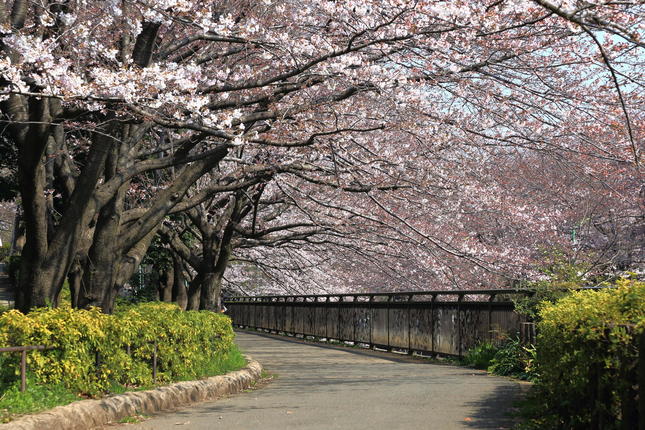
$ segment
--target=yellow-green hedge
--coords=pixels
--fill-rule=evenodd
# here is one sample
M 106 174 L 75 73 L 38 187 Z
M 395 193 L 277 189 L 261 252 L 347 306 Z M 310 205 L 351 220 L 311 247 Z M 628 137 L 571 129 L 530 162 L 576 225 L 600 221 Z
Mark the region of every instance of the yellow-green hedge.
M 112 315 L 102 314 L 99 309 L 79 310 L 68 307 L 37 309 L 25 315 L 16 310 L 11 310 L 0 315 L 0 346 L 42 345 L 51 346 L 52 350 L 28 352 L 28 368 L 39 383 L 64 383 L 68 388 L 81 393 L 95 394 L 108 390 L 113 383 L 138 386 L 152 384 L 152 357 L 155 341 L 158 348 L 158 382 L 187 379 L 198 376 L 201 370 L 216 358 L 225 354 L 231 349 L 234 337 L 230 319 L 225 315 L 204 311 L 181 311 L 175 304 L 161 303 L 145 303 L 127 307 Z M 3 380 L 12 379 L 18 370 L 16 354 L 2 353 L 0 359 L 3 363 L 0 376 Z
M 544 428 L 586 429 L 593 420 L 605 420 L 604 428 L 619 428 L 620 423 L 634 407 L 626 401 L 632 402 L 636 392 L 634 388 L 638 358 L 638 338 L 645 328 L 645 283 L 634 280 L 619 280 L 614 287 L 598 291 L 591 290 L 572 292 L 554 304 L 544 303 L 539 312 L 541 320 L 538 324 L 537 364 L 540 377 L 539 387 L 543 392 L 547 410 L 553 413 L 550 422 L 546 423 Z

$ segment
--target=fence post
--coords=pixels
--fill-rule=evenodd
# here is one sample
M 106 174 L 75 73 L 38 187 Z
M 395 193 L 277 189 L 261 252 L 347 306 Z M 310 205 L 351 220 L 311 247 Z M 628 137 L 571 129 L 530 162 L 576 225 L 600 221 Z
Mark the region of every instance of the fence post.
M 388 305 L 386 309 L 386 313 L 387 335 L 387 351 L 392 351 L 390 339 L 390 318 L 391 304 L 393 297 L 392 295 L 388 295 L 387 298 Z
M 431 353 L 436 355 L 436 349 L 435 342 L 436 332 L 435 327 L 436 329 L 435 306 L 435 302 L 437 295 L 433 293 L 431 297 L 430 314 L 431 339 L 431 349 L 432 349 Z
M 155 339 L 154 343 L 153 356 L 153 383 L 156 383 L 157 377 L 157 343 Z
M 328 317 L 331 306 L 329 305 L 330 301 L 330 296 L 327 296 L 325 302 L 326 304 L 324 308 L 325 310 L 325 337 L 327 342 L 329 342 L 329 317 Z
M 353 297 L 353 314 L 352 312 L 353 317 L 352 319 L 354 323 L 353 325 L 354 327 L 353 336 L 353 340 L 355 346 L 357 344 L 356 340 L 357 336 L 356 332 L 357 332 L 358 321 L 357 318 L 357 307 L 356 303 L 358 300 L 358 296 L 356 295 L 354 296 Z
M 531 343 L 529 344 L 534 344 L 536 340 L 536 328 L 534 322 L 521 322 L 520 325 L 520 339 L 521 343 L 526 344 Z
M 645 430 L 645 331 L 639 334 L 638 349 L 638 393 L 639 397 L 638 406 L 638 430 Z
M 339 296 L 338 297 L 338 310 L 337 315 L 338 313 L 337 324 L 337 340 L 342 343 L 341 334 L 342 334 L 341 329 L 341 311 L 342 307 L 341 304 L 343 301 L 343 296 L 341 295 Z
M 316 328 L 317 319 L 318 301 L 318 297 L 314 297 L 313 299 L 314 305 L 312 309 L 311 315 L 313 315 L 313 319 L 312 334 L 314 338 L 314 339 L 318 339 Z
M 492 320 L 493 307 L 492 303 L 493 303 L 497 295 L 493 294 L 492 293 L 489 297 L 488 302 L 488 339 L 492 344 L 494 340 L 495 340 L 493 335 Z
M 461 306 L 461 302 L 463 301 L 464 295 L 459 293 L 457 304 L 457 330 L 458 352 L 458 357 L 462 357 L 462 323 Z
M 375 296 L 371 295 L 369 297 L 369 302 L 368 306 L 369 312 L 368 311 L 369 319 L 369 342 L 370 348 L 373 348 L 373 325 L 374 316 L 373 313 L 373 305 L 372 305 L 374 297 Z
M 409 355 L 413 355 L 411 337 L 412 324 L 412 320 L 411 318 L 412 314 L 411 310 L 412 306 L 410 304 L 413 300 L 414 295 L 409 295 L 408 298 L 408 348 L 407 352 Z
M 26 357 L 27 351 L 28 350 L 24 349 L 21 352 L 21 386 L 20 391 L 25 393 L 26 389 Z

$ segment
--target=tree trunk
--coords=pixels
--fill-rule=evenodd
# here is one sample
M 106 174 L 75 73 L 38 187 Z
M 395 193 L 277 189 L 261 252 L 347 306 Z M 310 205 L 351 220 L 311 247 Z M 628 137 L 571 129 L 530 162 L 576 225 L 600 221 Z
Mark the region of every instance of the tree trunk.
M 25 134 L 21 126 L 16 127 L 15 139 L 18 145 L 19 185 L 23 208 L 26 235 L 26 239 L 22 254 L 18 289 L 17 308 L 24 312 L 28 312 L 32 307 L 51 305 L 54 299 L 52 283 L 53 273 L 45 268 L 43 263 L 47 255 L 48 246 L 47 205 L 44 193 L 46 180 L 44 167 L 42 160 L 48 141 L 48 127 L 41 124 L 50 122 L 49 109 L 49 103 L 44 100 L 36 100 L 28 99 L 29 115 L 30 121 L 42 123 L 39 125 L 31 124 Z M 18 106 L 19 100 L 13 97 L 6 103 L 13 104 L 9 109 L 18 109 L 13 112 L 18 118 L 24 115 L 24 106 Z
M 159 279 L 159 289 L 158 287 L 159 300 L 166 302 L 172 302 L 173 296 L 173 291 L 175 278 L 174 273 L 174 269 L 173 265 L 171 265 L 164 270 Z
M 115 245 L 119 232 L 121 215 L 125 193 L 125 186 L 118 191 L 116 196 L 106 205 L 101 209 L 95 228 L 93 240 L 88 254 L 87 263 L 84 271 L 83 282 L 84 287 L 79 296 L 78 303 L 79 308 L 87 308 L 91 306 L 102 307 L 105 312 L 105 303 L 112 303 L 109 297 L 115 283 L 117 274 L 120 269 L 118 250 Z
M 71 306 L 74 308 L 78 308 L 78 302 L 82 286 L 83 271 L 83 267 L 81 263 L 76 259 L 72 265 L 68 274 L 68 281 L 70 292 Z
M 190 282 L 188 287 L 187 296 L 187 305 L 186 310 L 200 310 L 200 300 L 202 285 L 202 276 L 199 272 Z
M 203 253 L 201 270 L 202 278 L 199 308 L 201 310 L 206 310 L 217 311 L 217 297 L 216 286 L 217 282 L 216 277 L 215 268 L 219 252 L 219 246 L 220 242 L 214 237 L 215 233 L 207 236 L 202 233 L 205 237 L 202 238 L 202 251 Z
M 200 309 L 220 312 L 221 308 L 221 290 L 222 280 L 232 253 L 231 241 L 234 233 L 233 222 L 229 222 L 224 231 L 222 239 L 218 242 L 217 253 L 212 252 L 207 256 L 214 259 L 210 261 L 212 268 L 205 276 L 202 285 Z M 204 248 L 204 258 L 207 258 L 206 250 Z
M 17 208 L 15 216 L 12 234 L 10 251 L 9 255 L 12 256 L 16 254 L 21 254 L 25 241 L 25 231 L 22 216 L 21 209 Z
M 172 301 L 177 303 L 182 310 L 186 310 L 188 301 L 187 290 L 185 283 L 184 268 L 182 263 L 180 257 L 173 253 L 173 273 L 174 277 L 173 284 L 172 297 Z

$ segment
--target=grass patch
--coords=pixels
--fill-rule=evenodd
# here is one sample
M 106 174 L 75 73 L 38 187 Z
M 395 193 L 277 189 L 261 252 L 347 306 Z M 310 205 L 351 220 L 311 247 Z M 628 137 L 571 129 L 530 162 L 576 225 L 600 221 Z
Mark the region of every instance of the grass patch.
M 199 368 L 193 369 L 198 379 L 213 376 L 224 374 L 233 371 L 238 370 L 246 366 L 247 362 L 237 346 L 238 345 L 233 344 L 227 353 L 214 356 L 213 360 L 209 361 Z M 182 378 L 178 380 L 185 380 L 192 379 L 194 378 Z
M 23 393 L 20 392 L 20 381 L 15 381 L 9 385 L 0 388 L 0 422 L 6 423 L 15 417 L 23 414 L 34 413 L 55 407 L 56 406 L 68 404 L 80 399 L 79 395 L 74 393 L 68 389 L 62 384 L 54 384 L 42 385 L 35 382 L 32 377 L 27 377 L 27 390 Z
M 145 415 L 135 415 L 131 416 L 125 417 L 119 421 L 119 423 L 124 424 L 134 424 L 139 423 L 147 419 L 149 417 Z

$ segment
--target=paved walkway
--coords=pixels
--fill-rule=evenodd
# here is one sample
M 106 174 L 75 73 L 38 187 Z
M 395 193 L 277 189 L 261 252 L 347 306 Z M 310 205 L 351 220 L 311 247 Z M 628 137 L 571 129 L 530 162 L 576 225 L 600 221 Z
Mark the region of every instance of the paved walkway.
M 516 382 L 458 366 L 431 364 L 424 360 L 391 354 L 314 344 L 309 344 L 290 338 L 240 332 L 237 337 L 238 344 L 264 366 L 265 370 L 277 376 L 265 387 L 213 402 L 205 402 L 188 409 L 158 415 L 140 424 L 126 426 L 132 429 L 221 429 L 225 430 L 342 429 L 396 430 L 401 429 L 509 429 L 514 423 L 506 414 L 512 409 L 512 404 L 521 394 L 520 385 Z

